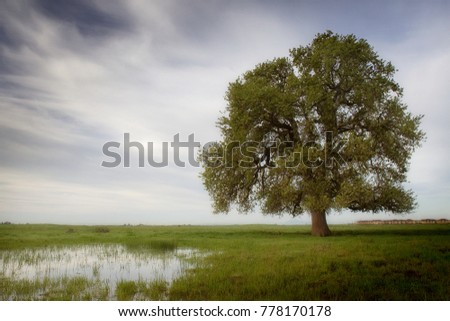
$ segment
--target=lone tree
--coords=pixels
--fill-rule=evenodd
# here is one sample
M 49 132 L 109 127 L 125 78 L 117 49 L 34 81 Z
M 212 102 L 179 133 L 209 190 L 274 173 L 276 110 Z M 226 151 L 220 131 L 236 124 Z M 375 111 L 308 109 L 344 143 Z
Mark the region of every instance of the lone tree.
M 233 205 L 241 212 L 248 212 L 258 205 L 265 214 L 280 214 L 289 213 L 296 216 L 308 211 L 312 219 L 312 235 L 327 236 L 331 234 L 325 216 L 332 210 L 342 210 L 404 213 L 412 210 L 416 205 L 413 192 L 403 188 L 411 155 L 425 137 L 419 127 L 422 116 L 413 116 L 402 101 L 402 89 L 393 79 L 395 68 L 390 62 L 383 61 L 365 39 L 358 39 L 353 35 L 340 35 L 329 31 L 317 35 L 311 44 L 290 50 L 289 57 L 276 59 L 259 64 L 230 84 L 226 93 L 227 109 L 217 122 L 224 140 L 206 145 L 200 156 L 204 169 L 201 175 L 206 188 L 212 198 L 215 212 L 229 212 Z

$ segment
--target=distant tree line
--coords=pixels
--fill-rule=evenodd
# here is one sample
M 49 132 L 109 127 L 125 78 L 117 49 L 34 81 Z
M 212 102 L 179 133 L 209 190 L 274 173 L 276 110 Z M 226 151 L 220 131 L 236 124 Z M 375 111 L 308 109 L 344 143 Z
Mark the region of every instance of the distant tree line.
M 356 224 L 370 224 L 374 225 L 391 224 L 449 224 L 450 220 L 444 219 L 432 219 L 412 220 L 413 219 L 401 220 L 396 219 L 392 220 L 361 220 L 356 222 Z

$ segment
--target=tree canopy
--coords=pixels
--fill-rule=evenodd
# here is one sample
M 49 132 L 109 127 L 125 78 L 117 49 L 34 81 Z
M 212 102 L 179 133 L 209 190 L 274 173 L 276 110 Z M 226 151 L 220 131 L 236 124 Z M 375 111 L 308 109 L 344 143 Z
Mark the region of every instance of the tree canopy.
M 404 188 L 410 158 L 425 136 L 419 128 L 422 115 L 411 115 L 402 101 L 402 89 L 394 80 L 395 68 L 391 63 L 381 59 L 367 41 L 351 35 L 340 35 L 329 31 L 317 35 L 309 45 L 292 49 L 289 56 L 261 63 L 229 84 L 226 94 L 227 108 L 217 124 L 222 134 L 222 140 L 204 147 L 201 156 L 204 168 L 202 175 L 203 182 L 212 199 L 215 212 L 229 212 L 234 205 L 240 212 L 249 212 L 257 206 L 265 213 L 298 215 L 308 212 L 312 218 L 312 234 L 323 236 L 331 234 L 326 221 L 326 214 L 333 210 L 342 210 L 404 213 L 412 210 L 416 204 L 413 192 Z

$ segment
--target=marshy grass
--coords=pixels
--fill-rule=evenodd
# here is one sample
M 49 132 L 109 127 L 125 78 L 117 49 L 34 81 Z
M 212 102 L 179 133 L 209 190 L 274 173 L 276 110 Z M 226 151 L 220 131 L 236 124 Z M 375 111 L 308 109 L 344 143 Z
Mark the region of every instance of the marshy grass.
M 94 232 L 97 233 L 109 233 L 110 231 L 111 230 L 107 227 L 101 226 L 97 226 L 96 228 L 95 226 Z
M 18 250 L 0 251 L 0 299 L 7 300 L 36 300 L 45 299 L 76 300 L 85 299 L 89 300 L 116 299 L 122 300 L 137 299 L 153 299 L 160 300 L 166 296 L 167 289 L 172 280 L 180 276 L 192 263 L 188 260 L 195 251 L 188 249 L 178 249 L 171 247 L 171 251 L 162 251 L 162 247 L 157 247 L 156 252 L 141 248 L 130 251 L 124 245 L 110 244 L 88 245 L 57 247 L 35 248 Z
M 56 300 L 60 301 L 83 300 L 108 300 L 110 297 L 109 292 L 111 292 L 107 283 L 96 280 L 92 280 L 85 277 L 67 277 L 35 279 L 31 280 L 25 279 L 14 279 L 5 277 L 0 275 L 0 287 L 2 291 L 0 294 L 0 300 Z
M 160 253 L 162 254 L 174 252 L 178 249 L 178 245 L 176 241 L 174 240 L 161 240 L 155 239 L 157 240 L 150 240 L 149 242 L 139 243 L 141 242 L 131 243 L 127 244 L 127 248 L 131 250 L 145 251 L 150 251 L 153 253 Z
M 412 225 L 390 226 L 362 225 L 332 226 L 333 236 L 326 238 L 310 237 L 310 227 L 293 226 L 109 226 L 110 233 L 92 233 L 92 226 L 20 225 L 0 225 L 0 252 L 5 260 L 15 258 L 4 254 L 14 250 L 35 250 L 34 255 L 24 256 L 24 261 L 33 262 L 43 247 L 53 248 L 57 243 L 61 246 L 77 246 L 91 244 L 122 244 L 129 253 L 176 256 L 184 262 L 183 272 L 169 282 L 159 275 L 147 280 L 122 277 L 117 281 L 117 287 L 95 292 L 89 292 L 91 282 L 99 282 L 92 265 L 87 280 L 78 279 L 72 283 L 67 279 L 56 280 L 42 278 L 34 280 L 18 280 L 6 276 L 0 271 L 0 293 L 8 293 L 1 299 L 29 299 L 50 300 L 59 298 L 93 300 L 116 299 L 129 300 L 363 300 L 450 300 L 450 225 Z M 184 254 L 182 248 L 196 248 L 198 252 Z M 39 298 L 32 298 L 33 289 L 39 289 Z M 71 227 L 77 233 L 65 233 Z M 72 289 L 78 283 L 79 293 Z M 101 283 L 96 283 L 99 289 L 103 289 Z
M 124 300 L 128 301 L 133 300 L 151 300 L 156 301 L 167 300 L 168 298 L 169 282 L 162 280 L 156 280 L 149 282 L 139 281 L 135 281 L 121 280 L 117 285 L 115 291 L 115 295 L 118 300 Z

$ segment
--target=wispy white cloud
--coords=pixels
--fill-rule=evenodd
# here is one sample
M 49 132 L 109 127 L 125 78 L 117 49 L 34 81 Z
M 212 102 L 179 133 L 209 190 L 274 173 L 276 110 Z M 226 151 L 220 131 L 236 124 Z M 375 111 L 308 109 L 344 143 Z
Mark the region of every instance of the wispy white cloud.
M 449 171 L 445 166 L 450 154 L 446 149 L 447 120 L 449 47 L 446 41 L 448 6 L 444 2 L 434 6 L 415 3 L 406 9 L 403 2 L 381 2 L 375 6 L 349 1 L 340 6 L 327 1 L 282 2 L 278 5 L 263 1 L 259 2 L 145 1 L 67 1 L 64 8 L 38 1 L 6 1 L 1 13 L 0 52 L 1 57 L 0 120 L 0 220 L 84 223 L 94 222 L 179 224 L 258 222 L 280 222 L 279 219 L 262 219 L 260 215 L 221 217 L 211 215 L 209 199 L 198 178 L 199 168 L 122 168 L 106 169 L 101 167 L 103 143 L 110 140 L 122 142 L 124 132 L 129 132 L 134 141 L 169 142 L 177 132 L 183 140 L 192 132 L 202 143 L 219 138 L 214 123 L 225 105 L 223 98 L 228 83 L 261 61 L 288 54 L 290 48 L 309 42 L 316 33 L 329 29 L 339 32 L 351 32 L 368 39 L 382 56 L 396 65 L 400 84 L 405 88 L 405 99 L 413 112 L 425 114 L 424 125 L 429 140 L 412 159 L 410 180 L 412 188 L 422 191 L 431 185 L 437 190 L 448 190 Z M 335 216 L 337 222 L 352 221 L 356 216 Z M 421 199 L 423 213 L 429 209 L 427 199 Z

